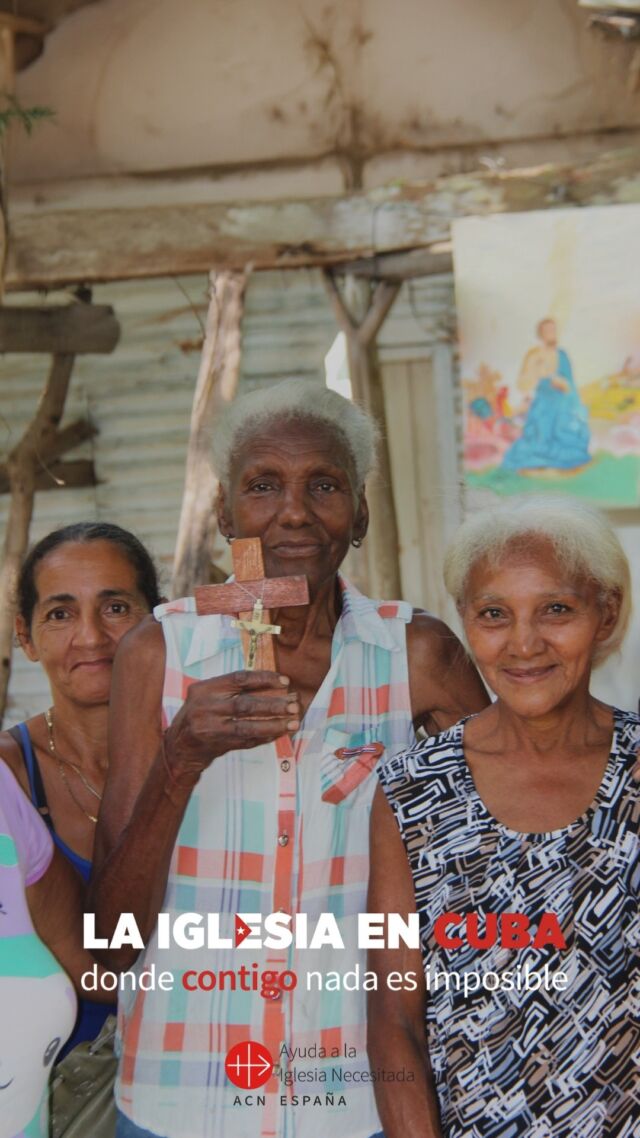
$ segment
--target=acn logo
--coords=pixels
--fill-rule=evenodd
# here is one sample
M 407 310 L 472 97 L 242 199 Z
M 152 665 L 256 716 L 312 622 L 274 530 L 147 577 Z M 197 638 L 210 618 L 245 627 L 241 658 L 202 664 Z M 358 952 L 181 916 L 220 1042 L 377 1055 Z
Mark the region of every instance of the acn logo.
M 225 1072 L 230 1081 L 236 1086 L 244 1090 L 254 1090 L 264 1085 L 271 1077 L 274 1064 L 272 1056 L 266 1047 L 256 1041 L 244 1041 L 232 1047 L 227 1054 L 225 1061 Z

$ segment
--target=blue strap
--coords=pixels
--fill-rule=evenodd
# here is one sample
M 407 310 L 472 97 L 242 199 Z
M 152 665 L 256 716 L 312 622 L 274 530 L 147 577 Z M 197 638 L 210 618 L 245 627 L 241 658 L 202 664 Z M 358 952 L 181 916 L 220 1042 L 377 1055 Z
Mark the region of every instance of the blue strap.
M 53 830 L 52 835 L 55 843 L 63 854 L 71 863 L 80 874 L 85 882 L 88 882 L 91 874 L 92 865 L 91 861 L 82 857 L 70 848 Z
M 31 797 L 31 801 L 43 818 L 50 831 L 55 844 L 81 875 L 88 882 L 91 872 L 91 862 L 73 851 L 55 831 L 49 810 L 41 774 L 33 749 L 26 723 L 20 723 L 18 727 L 21 741 L 23 758 L 27 772 Z
M 36 761 L 26 723 L 22 722 L 16 726 L 20 735 L 22 754 L 27 773 L 32 803 L 44 817 L 49 828 L 53 830 L 39 767 Z

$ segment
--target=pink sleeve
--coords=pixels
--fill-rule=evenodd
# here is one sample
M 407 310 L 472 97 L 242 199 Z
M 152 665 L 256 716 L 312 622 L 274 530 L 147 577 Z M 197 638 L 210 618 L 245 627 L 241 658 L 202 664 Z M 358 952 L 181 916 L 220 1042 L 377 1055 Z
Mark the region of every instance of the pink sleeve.
M 53 841 L 45 823 L 22 790 L 7 765 L 0 758 L 0 823 L 3 815 L 11 836 L 15 842 L 21 868 L 25 878 L 25 885 L 32 885 L 44 875 L 51 861 L 53 854 Z

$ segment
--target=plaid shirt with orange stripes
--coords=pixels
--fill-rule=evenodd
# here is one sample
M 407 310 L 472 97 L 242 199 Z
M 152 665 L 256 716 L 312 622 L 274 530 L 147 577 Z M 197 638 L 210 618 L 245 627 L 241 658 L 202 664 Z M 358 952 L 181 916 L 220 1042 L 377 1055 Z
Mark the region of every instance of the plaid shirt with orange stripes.
M 192 795 L 174 851 L 163 908 L 170 915 L 220 913 L 221 933 L 232 938 L 235 913 L 306 913 L 311 930 L 321 912 L 334 914 L 345 948 L 258 950 L 247 948 L 159 949 L 156 934 L 135 969 L 139 974 L 155 963 L 156 971 L 171 971 L 175 980 L 172 991 L 127 991 L 121 999 L 119 1018 L 121 1061 L 116 1093 L 119 1106 L 138 1125 L 169 1138 L 312 1138 L 332 1131 L 345 1138 L 367 1138 L 380 1129 L 365 1049 L 365 953 L 357 947 L 357 916 L 366 906 L 369 813 L 376 782 L 373 772 L 381 753 L 389 755 L 413 744 L 405 629 L 413 612 L 406 602 L 371 602 L 340 577 L 344 606 L 334 634 L 331 666 L 294 739 L 226 755 L 212 763 Z M 239 636 L 226 616 L 197 616 L 192 597 L 157 607 L 154 615 L 162 623 L 167 651 L 163 708 L 167 725 L 182 704 L 189 683 L 223 674 L 243 667 Z M 265 999 L 256 991 L 221 989 L 186 991 L 181 981 L 185 971 L 236 971 L 243 965 L 251 971 L 295 972 L 297 988 Z M 251 1039 L 268 1046 L 276 1065 L 268 1083 L 248 1098 L 228 1081 L 224 1068 L 225 1053 L 236 1043 Z M 359 970 L 361 979 L 355 990 L 344 990 L 343 977 Z

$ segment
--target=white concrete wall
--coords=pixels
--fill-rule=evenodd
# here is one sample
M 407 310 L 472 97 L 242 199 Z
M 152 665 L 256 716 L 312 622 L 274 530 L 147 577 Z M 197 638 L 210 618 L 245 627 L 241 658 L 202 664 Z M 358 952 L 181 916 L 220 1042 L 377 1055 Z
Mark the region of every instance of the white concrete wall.
M 628 71 L 634 48 L 587 30 L 588 16 L 573 0 L 332 0 L 158 0 L 103 0 L 68 17 L 47 40 L 44 55 L 18 78 L 18 94 L 23 103 L 52 106 L 56 122 L 41 125 L 31 138 L 15 133 L 10 171 L 14 183 L 48 183 L 91 176 L 181 170 L 207 170 L 207 194 L 227 198 L 340 192 L 347 164 L 362 161 L 365 186 L 477 166 L 481 154 L 516 165 L 580 155 L 597 143 L 613 145 L 603 133 L 640 127 L 640 91 L 632 92 Z

